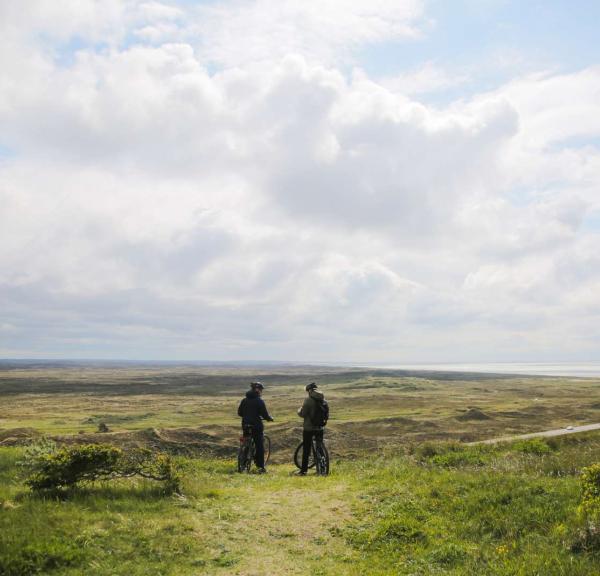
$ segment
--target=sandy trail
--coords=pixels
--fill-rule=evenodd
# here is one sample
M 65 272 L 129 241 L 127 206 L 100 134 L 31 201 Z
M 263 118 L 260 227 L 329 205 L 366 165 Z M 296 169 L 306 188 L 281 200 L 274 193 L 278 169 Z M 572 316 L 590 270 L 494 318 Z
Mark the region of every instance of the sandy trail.
M 503 442 L 541 437 L 553 437 L 590 431 L 596 430 L 600 429 L 600 423 L 596 423 L 594 424 L 590 424 L 578 426 L 573 426 L 571 429 L 563 428 L 519 435 L 501 437 L 468 443 L 469 445 L 482 444 L 491 444 Z

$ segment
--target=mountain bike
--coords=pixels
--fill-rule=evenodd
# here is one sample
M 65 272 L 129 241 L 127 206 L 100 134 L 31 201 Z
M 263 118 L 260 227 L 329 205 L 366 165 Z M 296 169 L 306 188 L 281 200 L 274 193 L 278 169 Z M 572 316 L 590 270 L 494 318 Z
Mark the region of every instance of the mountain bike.
M 329 474 L 329 454 L 322 438 L 317 439 L 313 436 L 311 449 L 309 453 L 309 457 L 308 468 L 310 469 L 316 466 L 316 474 L 325 476 Z M 294 453 L 294 464 L 301 470 L 303 446 L 303 441 L 297 447 Z
M 255 457 L 256 447 L 254 440 L 251 433 L 251 427 L 248 427 L 248 434 L 243 434 L 240 438 L 240 445 L 238 451 L 238 472 L 241 473 L 245 472 L 249 473 Z M 265 467 L 269 459 L 271 448 L 271 443 L 270 439 L 267 435 L 263 435 L 264 457 Z

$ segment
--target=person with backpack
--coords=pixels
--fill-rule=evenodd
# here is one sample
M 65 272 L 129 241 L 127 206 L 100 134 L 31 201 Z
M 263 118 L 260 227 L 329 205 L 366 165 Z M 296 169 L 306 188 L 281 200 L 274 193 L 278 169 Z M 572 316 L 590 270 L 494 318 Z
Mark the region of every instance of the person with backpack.
M 238 407 L 238 414 L 242 419 L 242 428 L 244 436 L 252 436 L 256 447 L 255 456 L 255 462 L 259 473 L 266 473 L 264 459 L 264 429 L 263 420 L 273 421 L 267 410 L 265 402 L 261 398 L 264 389 L 264 385 L 260 382 L 252 382 L 248 391 Z
M 303 440 L 302 463 L 300 471 L 296 474 L 303 476 L 307 474 L 309 457 L 313 439 L 314 438 L 318 441 L 323 441 L 324 429 L 328 421 L 329 413 L 329 407 L 324 397 L 324 394 L 317 390 L 318 386 L 314 382 L 307 385 L 305 388 L 307 395 L 302 407 L 298 411 L 298 415 L 304 419 L 303 430 Z

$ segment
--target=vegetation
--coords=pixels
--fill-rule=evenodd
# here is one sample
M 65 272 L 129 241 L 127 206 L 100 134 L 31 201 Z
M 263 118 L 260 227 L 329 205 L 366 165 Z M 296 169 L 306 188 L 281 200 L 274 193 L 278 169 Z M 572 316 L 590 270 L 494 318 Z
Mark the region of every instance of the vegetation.
M 283 369 L 260 376 L 249 371 L 184 367 L 74 367 L 0 367 L 0 574 L 9 576 L 42 575 L 265 575 L 544 575 L 586 576 L 600 572 L 600 432 L 490 444 L 466 444 L 476 440 L 600 420 L 599 380 L 314 369 Z M 275 464 L 266 476 L 237 474 L 234 457 L 240 429 L 235 410 L 248 381 L 257 378 L 267 381 L 266 400 L 277 422 L 268 426 Z M 316 379 L 324 387 L 333 412 L 325 438 L 333 457 L 330 477 L 292 477 L 291 454 L 301 435 L 295 410 L 304 396 L 304 382 Z M 103 423 L 110 431 L 97 432 Z
M 0 449 L 0 573 L 15 576 L 34 574 L 75 574 L 106 575 L 115 573 L 180 575 L 205 574 L 329 574 L 334 575 L 432 574 L 477 575 L 524 574 L 589 576 L 600 570 L 600 553 L 589 529 L 591 515 L 596 514 L 599 490 L 600 467 L 594 464 L 600 450 L 600 433 L 590 433 L 580 438 L 554 439 L 550 450 L 523 450 L 522 444 L 465 446 L 454 443 L 435 443 L 407 450 L 406 454 L 382 454 L 373 457 L 334 462 L 331 477 L 292 478 L 290 465 L 273 466 L 267 476 L 236 474 L 234 460 L 176 458 L 183 472 L 181 495 L 170 495 L 142 478 L 106 480 L 55 496 L 37 496 L 20 481 L 18 463 L 24 452 L 23 448 Z
M 103 422 L 108 428 L 107 436 L 125 432 L 190 427 L 225 440 L 224 445 L 230 447 L 237 434 L 237 403 L 251 380 L 260 379 L 266 383 L 265 398 L 277 421 L 275 428 L 280 438 L 299 423 L 296 410 L 303 400 L 305 383 L 316 380 L 324 388 L 332 406 L 330 429 L 341 436 L 359 434 L 364 437 L 365 449 L 372 450 L 382 445 L 444 439 L 468 441 L 600 421 L 600 388 L 598 379 L 585 379 L 469 374 L 439 374 L 427 372 L 322 369 L 312 368 L 242 369 L 232 370 L 197 367 L 47 367 L 3 369 L 0 362 L 0 397 L 3 403 L 0 418 L 0 443 L 23 434 L 40 433 L 58 435 L 86 434 L 85 442 L 109 442 L 92 436 Z
M 33 444 L 24 451 L 24 457 L 19 463 L 24 472 L 24 483 L 35 491 L 49 491 L 72 488 L 79 484 L 118 478 L 126 478 L 135 476 L 164 482 L 168 491 L 177 491 L 179 487 L 179 475 L 170 456 L 165 454 L 154 454 L 148 449 L 135 449 L 126 452 L 113 446 L 93 444 L 58 447 L 54 443 L 45 440 Z

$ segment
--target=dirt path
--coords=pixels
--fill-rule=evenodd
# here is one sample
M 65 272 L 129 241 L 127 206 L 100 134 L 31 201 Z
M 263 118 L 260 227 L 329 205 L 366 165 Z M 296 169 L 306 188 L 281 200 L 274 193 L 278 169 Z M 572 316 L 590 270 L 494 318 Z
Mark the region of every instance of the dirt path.
M 340 566 L 352 566 L 354 552 L 348 548 L 338 531 L 352 519 L 352 503 L 356 495 L 349 485 L 338 478 L 320 478 L 313 476 L 302 478 L 290 478 L 289 466 L 283 467 L 273 466 L 268 477 L 244 477 L 228 490 L 230 508 L 226 515 L 213 519 L 212 526 L 214 543 L 219 543 L 224 560 L 223 565 L 207 570 L 207 574 L 250 576 L 279 575 L 348 574 L 340 571 Z M 234 557 L 236 561 L 228 567 L 226 557 Z
M 573 426 L 571 429 L 563 428 L 553 430 L 503 437 L 468 443 L 469 445 L 480 444 L 490 444 L 524 439 L 528 439 L 540 437 L 552 437 L 591 431 L 600 429 L 600 423 L 594 423 L 596 424 L 591 424 L 579 426 Z

